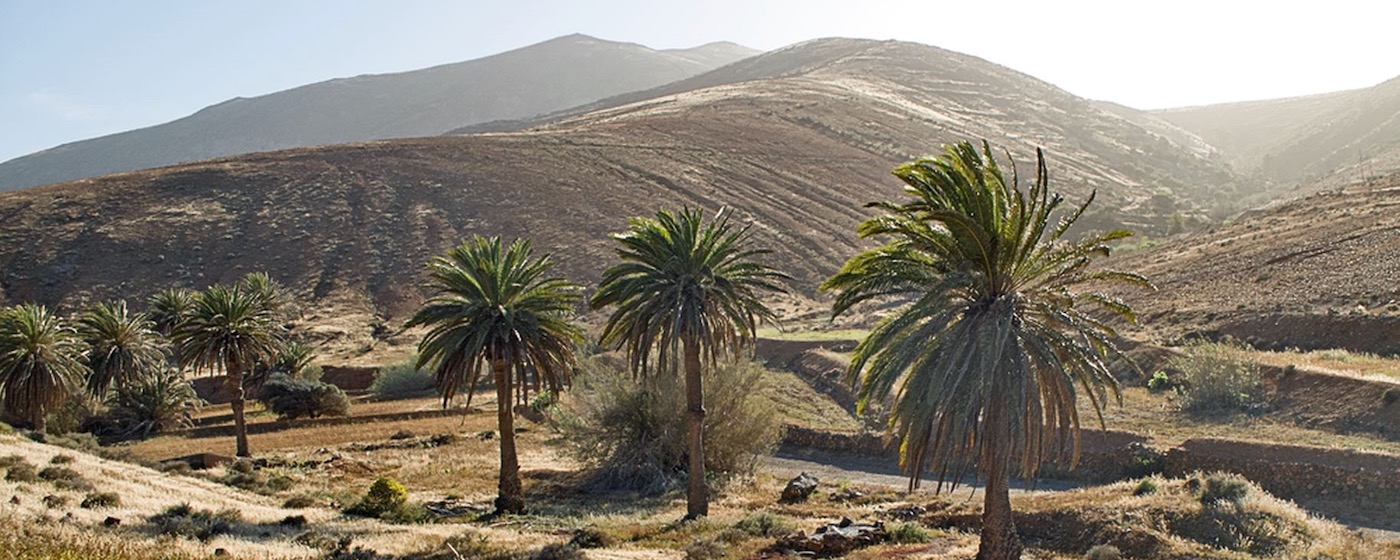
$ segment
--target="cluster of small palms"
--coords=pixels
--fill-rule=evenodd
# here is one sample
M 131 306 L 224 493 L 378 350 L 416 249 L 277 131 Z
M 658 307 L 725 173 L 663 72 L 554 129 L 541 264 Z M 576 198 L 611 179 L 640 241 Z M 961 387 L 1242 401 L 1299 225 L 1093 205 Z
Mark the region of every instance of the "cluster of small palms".
M 279 369 L 304 367 L 311 359 L 305 347 L 285 341 L 280 320 L 288 307 L 280 288 L 264 273 L 252 273 L 232 287 L 213 286 L 200 293 L 174 287 L 151 296 L 148 313 L 132 313 L 124 300 L 98 303 L 68 321 L 41 304 L 22 304 L 0 310 L 0 401 L 8 414 L 28 420 L 35 432 L 44 433 L 46 415 L 80 393 L 103 400 L 131 417 L 115 419 L 138 432 L 146 433 L 166 428 L 183 419 L 183 411 L 195 398 L 182 372 L 224 372 L 238 394 L 234 404 L 239 455 L 248 455 L 242 408 L 243 375 L 264 376 Z
M 1062 197 L 1049 192 L 1047 168 L 1039 151 L 1035 184 L 1024 190 L 1014 173 L 1008 181 L 985 141 L 981 150 L 966 141 L 946 148 L 942 157 L 917 159 L 894 170 L 905 183 L 906 201 L 872 203 L 883 212 L 860 225 L 860 237 L 885 240 L 883 245 L 852 257 L 821 289 L 836 293 L 833 316 L 870 301 L 903 301 L 906 305 L 880 323 L 856 349 L 848 374 L 864 402 L 895 396 L 891 427 L 902 441 L 902 460 L 913 488 L 927 471 L 954 482 L 970 469 L 987 480 L 980 558 L 1017 558 L 1021 550 L 1012 521 L 1007 485 L 1014 466 L 1020 476 L 1033 476 L 1041 462 L 1073 449 L 1078 427 L 1077 395 L 1081 389 L 1098 411 L 1119 389 L 1105 362 L 1117 354 L 1114 330 L 1095 309 L 1134 320 L 1129 306 L 1090 287 L 1115 282 L 1151 286 L 1140 276 L 1090 267 L 1126 230 L 1097 234 L 1072 242 L 1063 238 L 1094 197 L 1077 208 L 1061 209 Z M 724 216 L 706 225 L 697 210 L 632 219 L 630 229 L 617 235 L 619 263 L 606 270 L 589 306 L 614 308 L 600 338 L 600 347 L 623 349 L 637 374 L 684 374 L 689 451 L 688 519 L 708 514 L 699 426 L 706 412 L 700 398 L 701 368 L 753 341 L 757 321 L 774 318 L 761 301 L 762 293 L 780 290 L 786 276 L 753 260 L 767 252 L 749 247 L 749 229 L 734 230 Z M 496 385 L 502 445 L 499 512 L 517 512 L 523 508 L 510 404 L 533 390 L 554 390 L 567 384 L 579 329 L 570 322 L 576 286 L 557 278 L 544 278 L 549 258 L 530 260 L 530 243 L 518 240 L 503 251 L 500 238 L 473 238 L 431 263 L 430 275 L 437 294 L 409 323 L 433 327 L 420 346 L 420 366 L 433 367 L 444 399 L 475 384 L 487 366 Z

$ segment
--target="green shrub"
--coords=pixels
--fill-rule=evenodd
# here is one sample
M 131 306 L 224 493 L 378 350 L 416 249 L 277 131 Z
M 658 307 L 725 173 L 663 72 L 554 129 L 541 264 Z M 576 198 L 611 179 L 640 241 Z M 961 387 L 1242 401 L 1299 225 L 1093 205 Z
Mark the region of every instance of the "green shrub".
M 112 492 L 94 492 L 86 495 L 79 507 L 87 509 L 99 509 L 117 507 L 121 504 L 120 496 Z
M 578 529 L 568 542 L 580 549 L 587 549 L 606 548 L 615 545 L 615 539 L 606 533 L 596 527 L 591 526 Z
M 1180 371 L 1180 385 L 1177 389 L 1182 398 L 1182 405 L 1185 410 L 1201 413 L 1235 412 L 1245 410 L 1264 401 L 1264 389 L 1257 364 L 1250 361 L 1242 348 L 1226 343 L 1205 343 L 1194 345 L 1188 348 L 1185 355 L 1173 360 L 1174 367 Z
M 636 379 L 619 364 L 602 355 L 583 361 L 571 399 L 562 402 L 548 418 L 571 455 L 594 468 L 593 485 L 608 489 L 626 489 L 652 493 L 672 488 L 685 479 L 687 443 L 682 382 L 678 376 L 657 375 Z M 758 394 L 764 369 L 755 363 L 724 363 L 709 371 L 704 385 L 706 408 L 714 412 L 706 415 L 703 429 L 707 472 L 720 476 L 750 474 L 763 456 L 774 449 L 781 436 L 781 421 L 777 413 L 760 398 L 751 398 Z
M 269 409 L 283 419 L 295 419 L 301 417 L 317 418 L 324 415 L 339 416 L 347 416 L 349 409 L 349 399 L 340 388 L 324 382 L 293 378 L 283 375 L 274 375 L 263 386 L 259 399 Z
M 241 522 L 241 513 L 233 509 L 227 509 L 216 512 L 205 510 L 196 510 L 187 503 L 169 507 L 148 519 L 160 534 L 197 539 L 201 541 L 207 541 L 214 536 L 231 532 L 235 524 Z
M 0 469 L 6 469 L 13 465 L 26 462 L 26 460 L 21 456 L 17 454 L 12 454 L 6 456 L 0 457 Z
M 43 497 L 41 501 L 47 508 L 54 509 L 58 509 L 66 507 L 70 501 L 66 496 L 50 494 Z
M 906 522 L 896 525 L 887 532 L 891 541 L 901 544 L 913 544 L 926 543 L 932 541 L 934 537 L 933 532 L 917 523 L 911 522 Z
M 61 465 L 68 464 L 72 463 L 75 459 L 72 455 L 61 454 L 57 454 L 50 459 L 50 464 L 55 465 Z
M 346 514 L 370 517 L 376 517 L 399 523 L 411 523 L 423 521 L 427 516 L 426 510 L 419 504 L 409 503 L 407 489 L 393 478 L 383 477 L 373 482 L 365 495 L 355 504 L 345 509 Z
M 196 393 L 192 385 L 179 370 L 164 368 L 150 377 L 128 384 L 119 384 L 107 400 L 108 412 L 102 417 L 99 429 L 104 435 L 123 439 L 147 437 L 154 434 L 193 426 L 193 414 L 203 403 Z
M 1165 371 L 1156 371 L 1149 380 L 1146 387 L 1152 392 L 1160 392 L 1172 389 L 1175 387 Z
M 315 506 L 317 502 L 316 499 L 311 496 L 303 494 L 299 494 L 290 497 L 284 501 L 283 506 L 284 508 L 293 509 L 301 509 Z
M 735 523 L 733 527 L 753 537 L 773 537 L 785 535 L 793 531 L 793 526 L 778 516 L 768 512 L 751 515 Z
M 387 400 L 418 397 L 432 394 L 436 388 L 434 377 L 431 373 L 418 370 L 415 366 L 416 358 L 411 357 L 403 362 L 378 370 L 369 391 L 378 399 Z
M 1139 496 L 1154 494 L 1158 489 L 1158 483 L 1152 478 L 1148 477 L 1141 480 L 1133 490 L 1133 496 Z
M 1239 505 L 1249 493 L 1249 482 L 1238 475 L 1219 473 L 1215 473 L 1206 477 L 1203 490 L 1200 496 L 1200 503 L 1209 506 L 1222 502 Z

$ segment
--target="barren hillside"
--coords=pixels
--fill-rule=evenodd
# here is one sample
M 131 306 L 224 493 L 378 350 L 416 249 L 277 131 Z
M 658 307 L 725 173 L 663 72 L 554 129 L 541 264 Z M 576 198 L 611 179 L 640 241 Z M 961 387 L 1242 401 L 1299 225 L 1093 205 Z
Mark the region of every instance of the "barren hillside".
M 758 243 L 775 249 L 774 262 L 794 276 L 793 290 L 807 295 L 859 247 L 853 233 L 868 201 L 899 196 L 891 167 L 913 155 L 934 152 L 943 143 L 982 136 L 1011 152 L 1029 172 L 1035 145 L 1046 148 L 1053 185 L 1076 201 L 1098 188 L 1099 209 L 1089 222 L 1160 230 L 1169 216 L 1209 199 L 1212 181 L 1231 178 L 1228 172 L 1186 148 L 1040 81 L 972 57 L 908 43 L 829 40 L 796 45 L 719 72 L 746 72 L 745 78 L 587 113 L 523 132 L 383 141 L 271 152 L 137 172 L 0 194 L 0 285 L 6 302 L 31 300 L 67 307 L 115 295 L 138 299 L 168 284 L 196 287 L 232 280 L 251 270 L 267 270 L 315 309 L 307 322 L 342 320 L 327 338 L 396 324 L 419 303 L 422 264 L 462 237 L 474 233 L 532 237 L 542 250 L 554 253 L 561 274 L 587 285 L 613 258 L 608 234 L 624 228 L 626 218 L 686 204 L 713 210 L 727 205 L 755 224 Z M 1160 197 L 1168 177 L 1186 198 Z
M 1169 343 L 1194 334 L 1214 337 L 1227 334 L 1266 348 L 1339 348 L 1392 354 L 1400 353 L 1400 198 L 1400 173 L 1367 184 L 1313 194 L 1247 213 L 1210 231 L 1178 236 L 1158 246 L 1116 257 L 1113 265 L 1145 273 L 1161 290 L 1154 294 L 1134 294 L 1133 298 L 1144 321 L 1144 330 Z

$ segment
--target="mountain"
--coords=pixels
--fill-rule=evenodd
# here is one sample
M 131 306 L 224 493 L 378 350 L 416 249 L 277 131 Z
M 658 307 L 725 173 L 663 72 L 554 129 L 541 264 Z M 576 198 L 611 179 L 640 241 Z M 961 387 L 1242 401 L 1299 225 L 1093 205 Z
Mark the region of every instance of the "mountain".
M 1400 293 L 1396 284 L 1400 268 L 1400 173 L 1393 173 L 1364 184 L 1310 194 L 1242 214 L 1229 222 L 1192 235 L 1180 235 L 1154 247 L 1116 256 L 1109 263 L 1118 268 L 1142 272 L 1160 288 L 1156 293 L 1126 292 L 1143 322 L 1142 333 L 1158 341 L 1172 343 L 1195 337 L 1218 338 L 1226 334 L 1260 347 L 1316 349 L 1337 348 L 1384 354 L 1400 354 Z
M 0 164 L 0 190 L 4 190 L 238 154 L 297 147 L 390 138 L 437 135 L 455 128 L 487 121 L 522 118 L 555 111 L 634 90 L 645 89 L 699 74 L 760 52 L 730 43 L 715 43 L 684 50 L 654 50 L 640 45 L 605 41 L 582 35 L 571 35 L 481 59 L 401 73 L 335 79 L 249 99 L 235 98 L 170 123 L 62 145 Z
M 1400 169 L 1400 77 L 1369 88 L 1304 97 L 1171 109 L 1152 112 L 1154 116 L 1195 133 L 1217 149 L 1241 173 L 1258 177 L 1283 186 L 1304 186 L 1308 189 L 1338 188 L 1348 183 L 1375 179 Z
M 141 297 L 169 284 L 196 287 L 232 280 L 251 270 L 267 270 L 314 310 L 305 320 L 313 327 L 337 317 L 358 317 L 327 337 L 362 337 L 402 319 L 422 301 L 422 265 L 467 234 L 529 236 L 558 263 L 558 273 L 591 284 L 614 257 L 608 234 L 624 229 L 627 218 L 688 204 L 711 211 L 730 206 L 741 221 L 754 224 L 757 242 L 773 249 L 772 262 L 793 275 L 792 291 L 806 297 L 850 255 L 869 244 L 854 238 L 854 226 L 871 212 L 864 203 L 902 196 L 890 170 L 897 164 L 957 140 L 986 138 L 1015 157 L 1023 177 L 1033 177 L 1034 147 L 1045 148 L 1052 185 L 1076 203 L 1098 190 L 1091 222 L 1102 228 L 1126 224 L 1163 231 L 1173 215 L 1194 212 L 1215 197 L 1211 185 L 1235 179 L 1222 163 L 1042 81 L 974 57 L 911 43 L 832 39 L 803 43 L 731 64 L 652 97 L 573 114 L 521 131 L 368 142 L 257 153 L 0 194 L 0 287 L 7 302 L 34 300 L 69 308 L 104 297 Z

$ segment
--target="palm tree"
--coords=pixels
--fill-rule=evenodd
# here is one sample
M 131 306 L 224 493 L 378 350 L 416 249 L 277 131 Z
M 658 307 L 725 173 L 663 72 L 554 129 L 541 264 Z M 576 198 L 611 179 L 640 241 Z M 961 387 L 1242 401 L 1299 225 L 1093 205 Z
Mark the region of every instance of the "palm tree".
M 530 390 L 558 391 L 569 382 L 575 363 L 573 347 L 581 339 L 581 330 L 570 320 L 578 298 L 574 285 L 562 279 L 544 276 L 552 266 L 547 255 L 532 261 L 530 242 L 518 239 L 503 249 L 500 237 L 472 237 L 428 264 L 429 284 L 435 293 L 405 326 L 431 326 L 418 347 L 418 368 L 432 367 L 445 408 L 458 391 L 466 392 L 468 402 L 485 366 L 489 366 L 496 393 L 500 452 L 499 495 L 495 503 L 497 513 L 518 513 L 524 511 L 524 498 L 517 459 L 512 402 L 517 396 L 526 401 Z
M 1069 445 L 1071 463 L 1077 458 L 1079 418 L 1076 407 L 1077 390 L 1084 390 L 1102 423 L 1101 406 L 1120 389 L 1104 360 L 1117 354 L 1114 329 L 1088 310 L 1100 309 L 1135 321 L 1128 305 L 1102 293 L 1078 289 L 1118 282 L 1151 286 L 1136 274 L 1090 268 L 1093 258 L 1108 255 L 1107 242 L 1130 236 L 1126 230 L 1090 235 L 1074 243 L 1061 238 L 1094 198 L 1070 212 L 1060 211 L 1061 196 L 1049 194 L 1044 156 L 1037 150 L 1037 177 L 1028 193 L 1004 176 L 985 141 L 980 152 L 968 141 L 946 147 L 941 159 L 923 158 L 900 166 L 893 172 L 905 182 L 906 201 L 872 203 L 885 212 L 859 225 L 861 238 L 886 238 L 886 244 L 854 256 L 821 289 L 837 291 L 833 317 L 867 301 L 905 298 L 908 303 L 877 326 L 856 348 L 848 372 L 853 383 L 859 383 L 861 404 L 895 395 L 891 424 L 901 441 L 901 462 L 914 489 L 926 471 L 937 472 L 940 488 L 945 480 L 955 483 L 972 465 L 986 482 L 979 559 L 1019 558 L 1021 549 L 1013 521 L 1007 489 L 1013 463 L 1021 477 L 1033 477 L 1043 460 L 1059 458 Z
M 194 296 L 191 307 L 174 332 L 177 360 L 181 368 L 190 368 L 196 371 L 222 372 L 227 375 L 226 384 L 234 393 L 232 408 L 235 425 L 237 456 L 250 456 L 244 415 L 245 393 L 243 376 L 259 363 L 272 360 L 282 346 L 280 327 L 276 323 L 274 313 L 257 294 L 237 287 L 232 288 L 216 285 Z
M 657 353 L 657 364 L 666 374 L 684 373 L 688 424 L 688 452 L 687 520 L 707 515 L 709 498 L 705 478 L 702 432 L 705 413 L 702 392 L 702 361 L 713 365 L 719 355 L 737 354 L 752 343 L 758 321 L 776 319 L 760 298 L 764 292 L 784 292 L 780 284 L 787 276 L 754 260 L 770 251 L 750 248 L 751 238 L 749 225 L 735 230 L 724 211 L 706 224 L 701 211 L 687 208 L 676 214 L 660 210 L 654 219 L 632 218 L 630 230 L 613 236 L 621 246 L 616 250 L 621 262 L 607 269 L 589 305 L 594 309 L 616 306 L 601 335 L 601 346 L 624 348 L 634 373 L 647 373 L 652 351 Z
M 52 410 L 62 405 L 72 393 L 81 389 L 85 377 L 90 370 L 81 362 L 85 346 L 74 330 L 64 325 L 61 319 L 42 305 L 25 304 L 0 310 L 0 401 L 7 412 L 28 420 L 36 433 L 42 436 L 46 432 L 45 416 Z
M 184 288 L 171 287 L 160 291 L 152 295 L 148 301 L 148 315 L 158 332 L 168 337 L 172 336 L 177 326 L 193 306 L 194 292 Z
M 164 365 L 166 356 L 161 337 L 145 314 L 130 314 L 124 299 L 113 302 L 100 303 L 85 311 L 79 318 L 78 332 L 89 346 L 87 363 L 92 373 L 88 379 L 87 390 L 93 397 L 102 398 L 113 384 L 128 384 L 151 374 Z

